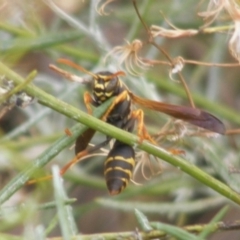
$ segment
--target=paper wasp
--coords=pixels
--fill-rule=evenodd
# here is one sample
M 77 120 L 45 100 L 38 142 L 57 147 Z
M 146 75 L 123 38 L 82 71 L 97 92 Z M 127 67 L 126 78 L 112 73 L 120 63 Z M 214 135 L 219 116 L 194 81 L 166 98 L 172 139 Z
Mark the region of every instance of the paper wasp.
M 137 122 L 137 133 L 141 141 L 145 139 L 153 143 L 155 143 L 151 136 L 148 133 L 144 124 L 144 115 L 142 109 L 132 110 L 132 104 L 135 103 L 153 110 L 161 112 L 182 120 L 199 127 L 221 134 L 225 134 L 225 128 L 222 122 L 217 118 L 209 113 L 199 109 L 190 107 L 174 105 L 142 98 L 133 94 L 119 78 L 120 75 L 124 75 L 123 72 L 112 73 L 107 71 L 99 72 L 95 74 L 90 72 L 78 65 L 66 59 L 59 59 L 58 62 L 69 66 L 79 70 L 92 76 L 92 96 L 86 91 L 84 95 L 84 101 L 89 113 L 91 113 L 91 105 L 98 106 L 108 99 L 114 96 L 116 97 L 112 104 L 103 116 L 103 120 L 117 127 L 125 130 L 129 132 L 133 131 L 136 120 Z M 127 185 L 132 176 L 132 174 L 135 164 L 135 153 L 133 147 L 116 140 L 105 161 L 105 168 L 104 173 L 108 189 L 111 195 L 119 194 Z M 76 157 L 63 168 L 60 173 L 64 174 L 70 166 L 71 166 L 80 160 L 79 159 L 98 149 L 108 143 L 112 139 L 109 137 L 101 143 L 93 147 L 88 150 L 87 147 L 95 132 L 93 129 L 89 129 L 76 139 L 75 149 Z M 73 81 L 76 76 L 53 65 L 50 65 L 50 68 L 63 75 L 67 78 Z

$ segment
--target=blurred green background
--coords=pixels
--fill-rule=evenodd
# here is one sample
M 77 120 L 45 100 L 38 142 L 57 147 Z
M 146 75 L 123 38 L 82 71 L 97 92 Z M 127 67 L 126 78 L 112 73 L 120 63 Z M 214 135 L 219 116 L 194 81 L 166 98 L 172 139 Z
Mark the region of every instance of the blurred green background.
M 106 15 L 99 15 L 96 10 L 104 2 L 75 0 L 67 1 L 44 1 L 14 0 L 8 1 L 0 0 L 0 60 L 24 78 L 34 69 L 39 72 L 33 82 L 36 86 L 50 94 L 84 111 L 83 94 L 88 88 L 83 85 L 70 82 L 49 69 L 48 64 L 56 64 L 56 60 L 61 57 L 70 59 L 92 72 L 103 70 L 126 70 L 123 66 L 119 66 L 119 56 L 112 56 L 104 63 L 104 57 L 116 46 L 122 46 L 139 38 L 144 44 L 138 55 L 146 59 L 167 61 L 159 51 L 147 42 L 148 37 L 136 14 L 131 1 L 117 1 L 106 6 Z M 71 226 L 77 227 L 81 233 L 88 234 L 96 233 L 134 231 L 138 225 L 134 215 L 134 207 L 144 212 L 150 221 L 160 221 L 178 226 L 208 223 L 221 208 L 226 205 L 230 208 L 222 221 L 229 222 L 239 220 L 239 207 L 232 203 L 227 199 L 176 168 L 159 159 L 152 162 L 153 174 L 146 163 L 143 171 L 150 179 L 145 180 L 139 168 L 134 179 L 140 186 L 131 183 L 119 196 L 113 197 L 108 195 L 103 174 L 104 157 L 98 156 L 72 167 L 64 177 L 64 190 L 68 197 L 77 199 L 69 210 L 74 222 Z M 74 126 L 74 121 L 38 103 L 36 98 L 27 108 L 12 107 L 0 120 L 0 166 L 1 188 L 22 171 L 58 139 L 64 133 L 64 129 Z M 0 232 L 9 234 L 6 239 L 15 234 L 31 240 L 35 235 L 44 240 L 43 235 L 50 237 L 64 235 L 63 224 L 57 221 L 58 212 L 55 207 L 48 208 L 42 205 L 56 200 L 56 196 L 53 183 L 49 181 L 37 185 L 24 187 L 1 205 Z M 223 121 L 227 129 L 235 129 L 240 125 L 239 106 L 239 68 L 212 67 L 188 64 L 184 66 L 182 73 L 192 94 L 196 106 L 210 112 Z M 238 134 L 213 138 L 204 136 L 186 136 L 180 139 L 175 135 L 164 137 L 163 147 L 183 150 L 185 159 L 226 184 L 236 192 L 240 191 L 239 172 L 239 152 L 240 140 Z M 228 51 L 228 43 L 234 23 L 224 11 L 210 27 L 222 27 L 227 26 L 227 30 L 205 34 L 201 33 L 191 37 L 173 39 L 158 37 L 155 41 L 173 58 L 180 56 L 186 59 L 216 63 L 237 63 Z M 141 15 L 148 27 L 155 25 L 170 29 L 160 12 L 161 10 L 168 20 L 180 29 L 199 29 L 204 23 L 197 13 L 207 10 L 208 1 L 199 2 L 194 0 L 178 1 L 151 1 L 136 1 Z M 189 105 L 184 89 L 177 79 L 177 75 L 173 75 L 174 81 L 169 78 L 169 65 L 155 65 L 144 70 L 140 76 L 134 76 L 129 73 L 122 79 L 134 93 L 143 97 L 180 105 Z M 164 115 L 144 109 L 147 128 L 151 134 L 158 133 L 169 118 Z M 66 148 L 57 155 L 38 175 L 50 174 L 52 164 L 62 166 L 74 156 L 74 150 Z M 239 239 L 240 231 L 214 233 L 206 239 Z M 143 160 L 149 156 L 136 148 L 137 161 Z M 92 142 L 100 142 L 106 137 L 98 132 Z M 70 69 L 74 74 L 85 75 Z M 2 74 L 0 79 L 7 79 Z

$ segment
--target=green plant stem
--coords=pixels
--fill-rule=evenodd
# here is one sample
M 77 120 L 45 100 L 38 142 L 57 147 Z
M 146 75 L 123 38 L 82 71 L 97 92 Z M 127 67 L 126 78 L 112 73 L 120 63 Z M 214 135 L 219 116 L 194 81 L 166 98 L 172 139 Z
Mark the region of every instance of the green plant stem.
M 20 26 L 15 26 L 15 25 L 4 22 L 1 21 L 0 24 L 0 29 L 9 33 L 14 34 L 18 36 L 27 37 L 31 37 L 35 35 L 31 32 L 25 29 L 18 27 Z
M 25 90 L 28 94 L 33 96 L 39 99 L 39 102 L 71 118 L 84 124 L 89 127 L 94 129 L 128 144 L 132 146 L 135 146 L 175 166 L 199 181 L 213 189 L 227 198 L 240 205 L 240 195 L 231 189 L 231 188 L 204 172 L 193 164 L 178 156 L 174 156 L 168 152 L 160 148 L 145 141 L 141 143 L 139 142 L 139 138 L 135 135 L 115 127 L 89 115 L 77 109 L 70 105 L 59 100 L 48 94 L 36 87 L 31 84 L 26 86 Z M 0 73 L 5 75 L 16 83 L 21 83 L 24 79 L 0 62 Z M 0 197 L 0 203 L 4 199 L 1 195 Z
M 112 199 L 106 198 L 100 198 L 96 199 L 96 203 L 109 209 L 112 209 L 119 210 L 127 212 L 131 211 L 135 208 L 145 213 L 152 214 L 156 213 L 160 214 L 164 216 L 170 212 L 174 214 L 193 214 L 200 213 L 204 211 L 208 211 L 214 207 L 218 207 L 223 205 L 224 203 L 225 205 L 226 200 L 220 196 L 216 196 L 218 197 L 211 197 L 204 199 L 186 202 L 180 203 L 174 205 L 170 202 L 151 202 L 150 206 L 148 202 L 130 201 L 132 202 L 121 200 L 122 201 L 117 201 Z

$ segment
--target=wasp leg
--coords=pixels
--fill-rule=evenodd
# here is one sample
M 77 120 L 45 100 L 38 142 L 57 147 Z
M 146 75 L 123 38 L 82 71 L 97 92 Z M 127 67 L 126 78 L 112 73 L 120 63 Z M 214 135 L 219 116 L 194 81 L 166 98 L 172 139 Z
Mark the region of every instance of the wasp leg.
M 85 156 L 89 154 L 89 151 L 87 150 L 85 150 L 83 151 L 78 154 L 67 164 L 61 169 L 59 173 L 61 176 L 64 175 L 64 174 L 68 169 L 79 161 Z M 26 182 L 27 185 L 29 185 L 44 181 L 52 179 L 53 177 L 52 175 L 48 175 L 37 179 L 33 179 Z
M 84 102 L 87 109 L 88 113 L 92 115 L 92 110 L 91 106 L 93 102 L 92 98 L 89 92 L 85 92 L 84 95 Z
M 61 169 L 59 173 L 61 176 L 64 175 L 67 170 L 71 167 L 77 163 L 81 161 L 82 158 L 92 153 L 101 148 L 107 144 L 108 144 L 111 139 L 112 138 L 109 138 L 107 139 L 101 143 L 100 143 L 89 149 L 84 150 L 80 152 L 70 161 Z M 35 183 L 52 179 L 54 177 L 51 175 L 49 175 L 41 178 L 30 180 L 25 183 L 28 185 L 35 184 Z
M 80 152 L 67 164 L 60 170 L 60 175 L 63 175 L 69 168 L 77 163 L 85 156 L 91 153 L 92 153 L 108 144 L 111 139 L 112 138 L 107 138 L 106 140 L 101 143 L 100 143 L 89 149 L 88 150 L 84 150 Z
M 150 136 L 144 124 L 144 114 L 142 110 L 140 109 L 132 111 L 131 116 L 131 118 L 133 118 L 137 120 L 138 122 L 137 127 L 137 131 L 138 135 L 140 138 L 140 142 L 141 142 L 145 139 L 156 145 L 157 144 L 154 139 Z

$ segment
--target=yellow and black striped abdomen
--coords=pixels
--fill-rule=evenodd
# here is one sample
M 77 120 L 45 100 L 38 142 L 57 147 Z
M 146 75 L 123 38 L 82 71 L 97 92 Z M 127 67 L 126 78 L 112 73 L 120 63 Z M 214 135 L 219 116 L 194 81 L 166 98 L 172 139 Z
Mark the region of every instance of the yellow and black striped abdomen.
M 116 141 L 113 147 L 109 153 L 104 165 L 104 173 L 106 181 L 107 186 L 110 194 L 113 195 L 119 194 L 127 185 L 132 176 L 133 170 L 135 166 L 135 153 L 132 147 L 124 143 L 122 143 L 116 140 Z

